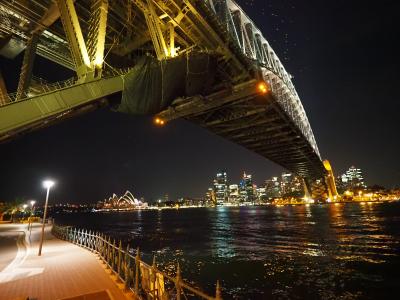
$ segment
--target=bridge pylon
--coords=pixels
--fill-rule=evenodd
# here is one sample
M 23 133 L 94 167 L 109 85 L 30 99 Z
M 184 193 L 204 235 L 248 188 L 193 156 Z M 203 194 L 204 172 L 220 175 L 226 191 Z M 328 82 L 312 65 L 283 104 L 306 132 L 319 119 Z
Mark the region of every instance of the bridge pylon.
M 56 0 L 59 10 L 63 26 L 69 45 L 79 82 L 86 82 L 100 78 L 104 60 L 104 54 L 106 31 L 108 11 L 108 0 L 93 0 L 90 9 L 89 30 L 87 39 L 85 41 L 81 28 L 76 10 L 74 4 L 74 0 Z
M 322 162 L 324 167 L 325 173 L 323 177 L 311 182 L 305 179 L 305 186 L 309 187 L 311 191 L 311 195 L 312 199 L 323 202 L 333 202 L 338 201 L 340 197 L 337 191 L 334 174 L 330 163 L 327 159 Z
M 324 160 L 323 162 L 326 172 L 327 172 L 325 176 L 325 183 L 327 188 L 328 196 L 331 201 L 335 201 L 338 197 L 337 187 L 336 186 L 335 179 L 331 165 L 329 161 L 328 160 Z

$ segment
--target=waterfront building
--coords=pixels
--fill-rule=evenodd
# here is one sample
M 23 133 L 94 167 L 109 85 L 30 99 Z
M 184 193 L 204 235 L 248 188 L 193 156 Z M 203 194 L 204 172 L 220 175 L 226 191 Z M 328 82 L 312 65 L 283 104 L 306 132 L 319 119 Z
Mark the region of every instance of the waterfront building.
M 240 203 L 241 195 L 240 197 L 239 186 L 238 184 L 232 184 L 230 185 L 229 186 L 229 195 L 228 200 L 230 203 L 234 203 L 236 204 Z
M 280 192 L 281 196 L 298 196 L 303 193 L 302 179 L 298 176 L 293 175 L 295 174 L 289 173 L 282 173 L 281 177 L 280 188 Z
M 285 195 L 290 193 L 291 189 L 291 183 L 293 179 L 293 174 L 289 173 L 282 173 L 281 177 L 281 181 L 280 186 L 281 195 Z
M 272 177 L 272 178 L 265 181 L 265 190 L 266 196 L 269 200 L 270 199 L 276 198 L 280 196 L 280 183 L 278 179 L 278 177 Z
M 214 180 L 214 184 L 213 188 L 215 195 L 216 203 L 217 205 L 221 205 L 227 202 L 228 200 L 228 195 L 227 176 L 227 172 L 223 171 L 216 174 L 216 178 Z
M 257 200 L 259 203 L 263 203 L 267 201 L 268 197 L 267 198 L 266 187 L 258 187 L 260 188 L 256 188 L 256 194 Z
M 366 188 L 366 185 L 363 177 L 362 170 L 353 166 L 351 166 L 345 173 L 338 177 L 337 183 L 338 183 L 339 188 L 342 192 L 345 190 L 351 190 L 358 189 L 362 188 L 362 189 Z
M 253 175 L 244 173 L 243 176 L 243 177 L 240 183 L 240 193 L 242 202 L 253 203 L 256 199 L 255 195 L 255 191 L 252 179 L 252 176 Z
M 208 189 L 206 193 L 205 199 L 206 203 L 206 205 L 211 205 L 209 206 L 216 205 L 216 199 L 214 191 L 212 187 L 208 188 Z
M 299 176 L 293 176 L 293 178 L 290 185 L 290 189 L 292 194 L 299 194 L 303 195 L 304 194 L 304 190 L 303 181 L 301 177 Z

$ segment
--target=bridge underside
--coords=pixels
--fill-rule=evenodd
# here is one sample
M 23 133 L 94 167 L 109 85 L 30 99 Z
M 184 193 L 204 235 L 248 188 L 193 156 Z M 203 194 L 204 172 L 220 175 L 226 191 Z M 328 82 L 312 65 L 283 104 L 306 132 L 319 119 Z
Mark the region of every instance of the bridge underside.
M 48 125 L 54 122 L 105 104 L 104 98 L 124 89 L 125 79 L 118 70 L 135 67 L 144 55 L 150 55 L 162 63 L 178 57 L 188 57 L 192 51 L 206 52 L 216 58 L 215 77 L 211 88 L 199 96 L 184 95 L 157 116 L 167 121 L 181 117 L 269 159 L 306 179 L 324 178 L 325 171 L 312 130 L 299 97 L 288 73 L 262 33 L 234 0 L 173 0 L 169 1 L 147 0 L 112 1 L 102 0 L 45 0 L 29 1 L 17 0 L 12 3 L 0 0 L 0 17 L 5 20 L 0 26 L 0 55 L 12 58 L 25 49 L 17 93 L 11 97 L 0 81 L 0 142 L 24 132 Z M 73 85 L 35 92 L 32 82 L 32 72 L 35 53 L 77 72 Z M 263 81 L 268 87 L 268 92 L 260 93 L 256 86 Z M 189 74 L 192 68 L 187 68 L 185 73 Z M 182 82 L 174 76 L 176 82 Z
M 166 110 L 158 114 L 159 118 L 168 121 L 178 118 L 183 118 L 200 126 L 220 136 L 262 156 L 305 178 L 315 179 L 324 177 L 324 168 L 319 156 L 304 138 L 296 126 L 288 118 L 277 102 L 272 93 L 260 94 L 258 90 L 258 82 L 254 80 L 236 86 L 231 89 L 215 93 L 206 97 L 193 97 L 189 99 L 178 99 Z

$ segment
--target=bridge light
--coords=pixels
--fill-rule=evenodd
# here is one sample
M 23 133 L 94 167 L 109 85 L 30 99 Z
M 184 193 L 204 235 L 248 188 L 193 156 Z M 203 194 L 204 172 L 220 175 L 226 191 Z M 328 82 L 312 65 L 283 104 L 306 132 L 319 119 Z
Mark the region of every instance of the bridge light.
M 161 126 L 165 124 L 165 121 L 157 117 L 154 119 L 154 123 L 157 125 Z
M 266 94 L 268 91 L 268 85 L 264 82 L 260 82 L 257 86 L 257 88 L 258 92 L 262 94 Z

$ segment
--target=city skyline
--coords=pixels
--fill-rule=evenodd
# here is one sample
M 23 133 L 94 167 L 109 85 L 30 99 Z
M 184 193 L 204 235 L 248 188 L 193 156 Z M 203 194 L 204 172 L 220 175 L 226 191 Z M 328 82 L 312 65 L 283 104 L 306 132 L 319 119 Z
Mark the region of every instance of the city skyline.
M 238 1 L 265 34 L 289 71 L 294 77 L 294 82 L 304 105 L 323 157 L 331 161 L 335 175 L 341 174 L 349 164 L 359 166 L 367 172 L 366 181 L 390 188 L 400 183 L 400 167 L 396 157 L 399 147 L 397 113 L 399 104 L 395 88 L 397 80 L 397 75 L 395 38 L 399 30 L 395 25 L 394 3 L 388 2 L 378 7 L 356 1 L 351 3 L 323 3 L 315 2 L 299 5 L 293 2 L 272 1 L 265 3 Z M 151 117 L 132 117 L 103 109 L 21 137 L 0 147 L 2 164 L 0 200 L 11 200 L 18 196 L 40 199 L 44 196 L 39 184 L 43 178 L 51 177 L 59 182 L 52 196 L 59 201 L 92 202 L 116 191 L 123 191 L 128 187 L 138 194 L 156 198 L 167 191 L 173 199 L 183 194 L 201 195 L 207 187 L 207 178 L 217 170 L 224 167 L 230 174 L 239 174 L 245 169 L 258 178 L 268 177 L 281 172 L 282 168 L 236 145 L 182 120 L 174 121 L 161 128 L 154 127 Z M 51 72 L 56 80 L 66 79 L 71 73 L 37 56 L 33 73 L 39 77 Z M 18 69 L 22 59 L 21 55 L 15 60 L 0 59 L 1 67 L 6 70 Z M 9 91 L 15 90 L 18 74 L 10 72 L 4 75 Z M 385 74 L 379 78 L 369 74 Z M 349 8 L 343 11 L 343 5 Z M 335 22 L 340 17 L 341 23 Z

